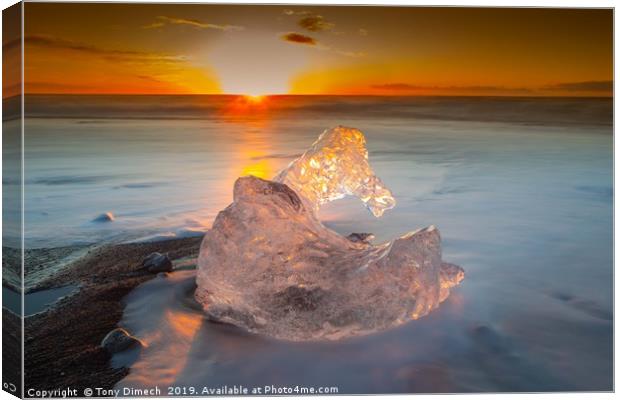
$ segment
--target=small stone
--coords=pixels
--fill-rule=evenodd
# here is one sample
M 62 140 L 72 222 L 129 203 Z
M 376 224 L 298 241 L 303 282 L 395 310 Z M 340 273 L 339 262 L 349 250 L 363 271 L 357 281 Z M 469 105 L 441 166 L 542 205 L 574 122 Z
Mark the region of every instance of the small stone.
M 131 347 L 138 346 L 142 346 L 141 341 L 128 333 L 125 329 L 121 328 L 116 328 L 107 334 L 103 339 L 100 346 L 111 354 L 114 354 L 125 350 Z
M 369 243 L 370 240 L 374 239 L 375 236 L 371 233 L 352 233 L 346 237 L 348 239 L 353 242 L 360 243 Z
M 148 272 L 153 273 L 168 272 L 172 271 L 173 266 L 171 261 L 168 256 L 157 252 L 153 252 L 142 261 L 142 266 L 148 270 Z
M 115 217 L 112 212 L 107 212 L 98 216 L 91 221 L 96 222 L 111 222 L 115 220 Z

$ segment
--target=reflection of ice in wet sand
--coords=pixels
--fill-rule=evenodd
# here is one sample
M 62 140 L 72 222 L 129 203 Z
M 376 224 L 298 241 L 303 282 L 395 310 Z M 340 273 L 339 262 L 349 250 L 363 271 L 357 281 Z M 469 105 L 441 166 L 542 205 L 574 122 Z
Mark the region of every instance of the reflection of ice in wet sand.
M 117 384 L 117 388 L 136 388 L 175 385 L 219 387 L 223 385 L 282 385 L 337 386 L 341 393 L 430 392 L 519 390 L 559 390 L 571 387 L 552 374 L 509 335 L 510 331 L 486 325 L 472 325 L 463 304 L 464 299 L 457 293 L 450 296 L 440 308 L 426 317 L 423 323 L 414 323 L 373 335 L 337 341 L 301 342 L 280 341 L 248 333 L 234 326 L 209 322 L 193 299 L 195 284 L 195 270 L 173 272 L 167 276 L 159 276 L 135 289 L 126 299 L 127 306 L 120 325 L 134 333 L 147 344 L 131 367 L 130 374 Z
M 188 351 L 204 318 L 199 306 L 193 304 L 192 294 L 195 288 L 193 271 L 181 271 L 167 276 L 161 275 L 134 290 L 126 299 L 127 304 L 120 325 L 126 328 L 142 341 L 145 346 L 132 366 L 132 373 L 118 384 L 120 386 L 134 387 L 149 386 L 154 382 L 163 385 L 173 384 L 179 371 L 183 369 L 190 354 Z M 112 364 L 119 366 L 126 362 L 130 364 L 132 355 L 120 354 L 113 357 Z

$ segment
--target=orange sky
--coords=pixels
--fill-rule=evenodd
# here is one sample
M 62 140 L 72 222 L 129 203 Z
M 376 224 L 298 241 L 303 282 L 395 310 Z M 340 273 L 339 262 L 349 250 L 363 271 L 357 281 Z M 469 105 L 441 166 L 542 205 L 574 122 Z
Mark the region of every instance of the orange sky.
M 369 94 L 392 95 L 458 95 L 611 96 L 613 71 L 612 10 L 607 10 L 354 7 L 336 7 L 150 4 L 75 4 L 25 3 L 25 85 L 27 93 L 77 93 L 198 94 L 219 93 L 242 94 Z M 5 55 L 19 48 L 4 40 Z

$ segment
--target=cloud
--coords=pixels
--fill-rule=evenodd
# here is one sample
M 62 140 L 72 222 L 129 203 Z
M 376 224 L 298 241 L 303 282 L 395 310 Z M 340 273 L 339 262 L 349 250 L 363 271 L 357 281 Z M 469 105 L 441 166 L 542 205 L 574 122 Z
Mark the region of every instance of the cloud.
M 587 91 L 598 92 L 609 92 L 613 91 L 613 81 L 593 81 L 571 82 L 560 83 L 551 85 L 544 86 L 542 90 L 561 90 L 573 92 Z
M 142 26 L 143 29 L 154 29 L 164 27 L 166 24 L 163 22 L 153 22 L 153 23 Z
M 162 81 L 152 76 L 146 75 L 136 75 L 135 77 L 141 80 L 149 81 L 152 82 L 156 82 L 161 83 Z
M 311 46 L 316 49 L 326 51 L 330 51 L 337 54 L 348 57 L 362 57 L 366 55 L 364 52 L 358 52 L 342 50 L 340 49 L 331 47 L 321 43 L 314 38 L 300 33 L 294 32 L 290 32 L 280 36 L 281 39 L 291 43 L 304 45 Z
M 530 88 L 520 87 L 511 87 L 487 85 L 451 86 L 430 86 L 418 85 L 402 82 L 378 84 L 371 85 L 372 89 L 389 92 L 431 91 L 452 92 L 494 93 L 532 94 L 533 93 L 543 94 L 550 91 L 579 92 L 597 92 L 602 94 L 613 92 L 613 81 L 583 81 L 579 82 L 568 82 Z
M 365 52 L 361 52 L 349 51 L 337 49 L 333 48 L 335 49 L 330 49 L 332 50 L 338 54 L 348 57 L 350 57 L 357 58 L 366 56 L 366 54 Z
M 419 89 L 422 87 L 405 83 L 387 83 L 385 84 L 376 84 L 371 86 L 371 88 L 375 89 L 390 90 L 398 91 L 413 90 Z
M 301 18 L 298 22 L 298 25 L 303 28 L 309 31 L 314 32 L 318 32 L 322 31 L 331 30 L 335 25 L 332 23 L 327 21 L 320 15 L 312 15 Z
M 187 60 L 187 58 L 183 56 L 168 55 L 159 53 L 152 53 L 140 51 L 113 49 L 99 47 L 88 44 L 51 36 L 41 35 L 29 35 L 24 37 L 24 41 L 26 45 L 50 49 L 71 51 L 77 53 L 101 57 L 109 60 L 129 62 L 151 62 L 156 61 L 161 62 L 174 63 Z
M 300 27 L 306 30 L 313 32 L 318 32 L 331 30 L 335 27 L 334 23 L 326 21 L 323 16 L 309 11 L 297 11 L 289 9 L 285 9 L 283 13 L 288 16 L 294 16 L 301 17 L 297 22 Z
M 140 55 L 145 53 L 136 51 L 124 50 L 115 50 L 105 49 L 87 44 L 82 43 L 56 37 L 43 35 L 29 35 L 24 38 L 25 43 L 28 45 L 33 45 L 43 47 L 58 49 L 63 49 L 94 54 L 106 54 L 129 55 Z
M 376 84 L 369 86 L 373 89 L 395 92 L 420 91 L 433 91 L 456 92 L 484 92 L 488 93 L 493 92 L 498 92 L 529 93 L 533 90 L 526 88 L 515 88 L 499 86 L 485 85 L 445 86 L 435 86 L 417 85 L 399 82 L 395 83 Z
M 289 9 L 286 9 L 282 12 L 286 15 L 291 16 L 303 16 L 312 15 L 312 13 L 308 11 L 297 11 Z
M 315 46 L 317 45 L 317 41 L 313 38 L 312 37 L 301 34 L 299 33 L 291 32 L 285 34 L 281 36 L 281 39 L 286 41 L 298 44 L 308 45 L 311 46 Z
M 365 28 L 361 28 L 359 29 L 358 30 L 358 34 L 361 36 L 367 36 L 368 34 L 368 30 L 364 29 Z
M 5 42 L 3 42 L 2 47 L 4 52 L 6 52 L 15 48 L 21 48 L 21 37 L 19 37 Z
M 88 85 L 75 84 L 64 82 L 33 81 L 25 81 L 26 88 L 26 92 L 52 93 L 57 92 L 64 92 L 68 91 L 83 92 L 93 91 L 97 87 Z
M 215 24 L 209 23 L 194 19 L 189 19 L 173 17 L 163 16 L 158 16 L 156 21 L 148 25 L 143 26 L 144 29 L 151 29 L 163 27 L 167 24 L 178 25 L 186 25 L 194 27 L 200 29 L 211 29 L 225 31 L 239 31 L 244 29 L 244 27 L 235 25 L 225 25 Z

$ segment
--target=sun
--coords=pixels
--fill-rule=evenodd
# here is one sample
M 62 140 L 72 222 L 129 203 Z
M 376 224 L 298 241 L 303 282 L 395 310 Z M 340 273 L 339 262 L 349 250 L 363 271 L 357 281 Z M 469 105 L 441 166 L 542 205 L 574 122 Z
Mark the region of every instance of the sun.
M 252 104 L 257 104 L 262 103 L 265 97 L 264 95 L 256 94 L 246 94 L 244 96 L 247 101 Z
M 223 113 L 228 116 L 255 116 L 257 115 L 266 116 L 270 108 L 270 96 L 261 94 L 246 94 L 234 95 L 226 105 L 222 109 Z

